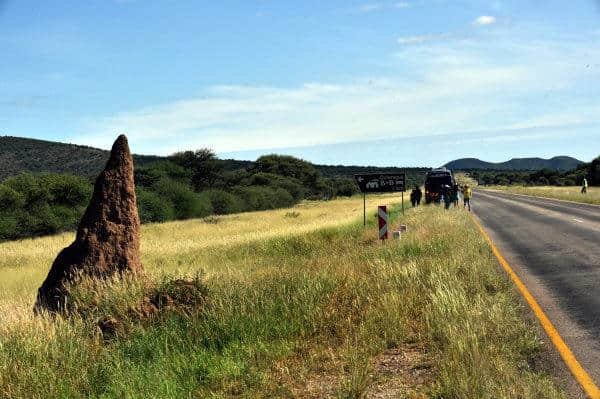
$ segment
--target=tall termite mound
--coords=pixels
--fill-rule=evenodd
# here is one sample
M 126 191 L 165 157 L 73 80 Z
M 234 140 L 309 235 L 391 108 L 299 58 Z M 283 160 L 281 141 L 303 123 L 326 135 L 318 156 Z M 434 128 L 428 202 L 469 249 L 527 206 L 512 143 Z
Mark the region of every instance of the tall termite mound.
M 140 220 L 138 214 L 134 184 L 133 161 L 126 136 L 120 135 L 113 145 L 110 157 L 105 168 L 96 181 L 92 198 L 80 222 L 74 242 L 59 253 L 52 266 L 47 277 L 39 289 L 34 309 L 36 313 L 42 310 L 54 312 L 64 309 L 68 294 L 66 286 L 79 276 L 87 276 L 95 278 L 105 278 L 124 273 L 143 274 L 143 269 L 140 259 Z

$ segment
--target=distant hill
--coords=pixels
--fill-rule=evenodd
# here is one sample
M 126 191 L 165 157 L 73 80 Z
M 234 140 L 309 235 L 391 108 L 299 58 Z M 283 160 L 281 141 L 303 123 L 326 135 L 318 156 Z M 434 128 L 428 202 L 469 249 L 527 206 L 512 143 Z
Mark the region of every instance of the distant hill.
M 108 151 L 85 146 L 33 139 L 7 136 L 0 136 L 0 181 L 10 176 L 17 175 L 23 172 L 38 173 L 42 172 L 75 174 L 87 177 L 95 177 L 104 167 L 109 155 Z M 428 168 L 409 168 L 358 166 L 328 165 L 314 165 L 325 177 L 347 176 L 351 178 L 354 174 L 375 173 L 391 173 L 406 172 L 409 181 L 422 181 Z M 244 161 L 231 159 L 221 160 L 226 171 L 231 171 L 239 169 L 252 169 L 254 161 Z M 165 158 L 157 156 L 134 155 L 135 166 L 143 166 Z
M 23 172 L 37 173 L 42 172 L 74 174 L 89 177 L 96 176 L 103 168 L 109 157 L 109 152 L 104 150 L 91 147 L 33 139 L 7 136 L 0 136 L 0 181 L 10 176 L 17 175 Z M 134 155 L 134 164 L 141 166 L 162 159 L 156 156 Z
M 514 158 L 508 161 L 499 163 L 493 163 L 482 161 L 476 158 L 464 158 L 452 161 L 444 165 L 446 168 L 453 170 L 471 170 L 475 169 L 484 170 L 535 170 L 550 169 L 562 171 L 566 171 L 574 169 L 583 162 L 571 157 L 565 156 L 557 156 L 549 159 L 537 158 Z

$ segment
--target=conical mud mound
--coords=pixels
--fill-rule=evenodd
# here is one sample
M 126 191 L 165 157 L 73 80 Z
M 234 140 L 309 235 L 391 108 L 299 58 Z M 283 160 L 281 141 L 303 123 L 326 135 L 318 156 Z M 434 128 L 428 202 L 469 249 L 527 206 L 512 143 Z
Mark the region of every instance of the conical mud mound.
M 117 138 L 112 148 L 110 158 L 105 168 L 96 181 L 92 198 L 79 225 L 75 241 L 61 251 L 55 260 L 46 279 L 39 289 L 34 311 L 38 312 L 45 309 L 54 312 L 64 309 L 67 299 L 65 284 L 73 281 L 79 275 L 100 278 L 110 277 L 118 273 L 130 272 L 136 274 L 144 274 L 140 259 L 140 221 L 137 208 L 134 183 L 133 162 L 126 137 L 122 135 Z

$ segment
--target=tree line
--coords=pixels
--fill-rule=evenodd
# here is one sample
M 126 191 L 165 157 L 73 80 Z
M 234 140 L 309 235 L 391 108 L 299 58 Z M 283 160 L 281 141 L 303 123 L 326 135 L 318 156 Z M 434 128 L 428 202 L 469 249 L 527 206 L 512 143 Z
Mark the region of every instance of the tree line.
M 251 211 L 289 207 L 304 199 L 325 200 L 340 196 L 352 196 L 360 191 L 351 177 L 325 177 L 310 163 L 294 157 L 278 155 L 266 155 L 244 168 L 231 170 L 208 149 L 180 152 L 134 170 L 139 214 L 143 223 L 179 220 Z M 81 176 L 46 173 L 35 174 L 23 173 L 4 180 L 0 185 L 0 240 L 11 240 L 53 234 L 76 229 L 93 191 L 93 181 Z

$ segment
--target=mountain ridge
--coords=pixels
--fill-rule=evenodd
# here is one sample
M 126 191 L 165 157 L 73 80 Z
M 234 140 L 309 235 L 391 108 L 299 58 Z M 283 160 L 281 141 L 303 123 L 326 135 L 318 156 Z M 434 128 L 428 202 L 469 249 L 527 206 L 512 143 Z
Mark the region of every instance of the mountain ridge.
M 507 161 L 496 163 L 483 161 L 477 158 L 462 158 L 447 163 L 443 166 L 452 170 L 471 170 L 475 169 L 482 170 L 500 170 L 504 171 L 515 170 L 533 170 L 552 169 L 562 171 L 566 171 L 571 170 L 584 163 L 578 159 L 568 156 L 557 156 L 547 159 L 537 157 L 521 158 L 513 158 Z

